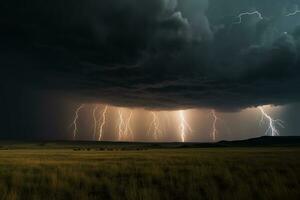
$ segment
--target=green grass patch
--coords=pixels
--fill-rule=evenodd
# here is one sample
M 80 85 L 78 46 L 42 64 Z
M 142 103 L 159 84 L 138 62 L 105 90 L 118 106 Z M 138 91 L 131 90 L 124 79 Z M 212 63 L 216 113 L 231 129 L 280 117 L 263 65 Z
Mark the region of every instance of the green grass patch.
M 75 199 L 81 200 L 88 199 L 106 199 L 124 200 L 129 199 L 154 200 L 212 199 L 300 199 L 300 148 L 220 148 L 198 149 L 151 149 L 139 151 L 99 151 L 91 149 L 90 151 L 75 151 L 71 149 L 44 149 L 24 149 L 4 150 L 0 151 L 0 199 L 14 200 L 18 199 L 22 200 Z

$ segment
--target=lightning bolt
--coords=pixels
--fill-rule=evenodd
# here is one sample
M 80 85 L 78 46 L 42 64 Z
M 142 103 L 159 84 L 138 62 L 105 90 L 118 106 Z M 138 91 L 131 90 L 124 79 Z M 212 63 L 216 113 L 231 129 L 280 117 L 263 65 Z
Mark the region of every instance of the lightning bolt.
M 120 108 L 118 111 L 119 116 L 118 133 L 120 142 L 122 140 L 129 139 L 129 135 L 133 141 L 133 132 L 131 126 L 131 121 L 133 113 L 132 111 L 131 111 L 126 121 L 124 118 L 124 113 L 122 109 Z
M 118 110 L 119 119 L 118 130 L 119 140 L 121 141 L 122 139 L 124 127 L 125 125 L 123 117 L 123 112 L 121 108 L 119 109 Z
M 286 17 L 294 16 L 298 14 L 299 12 L 300 14 L 300 10 L 297 10 L 293 12 L 286 15 Z
M 180 124 L 179 127 L 181 139 L 181 142 L 185 142 L 186 133 L 189 132 L 193 132 L 192 128 L 190 126 L 186 121 L 185 118 L 184 111 L 180 110 L 182 111 L 179 111 Z
M 273 120 L 275 119 L 273 119 L 267 114 L 263 108 L 264 107 L 259 107 L 259 109 L 262 115 L 261 124 L 265 118 L 266 119 L 268 123 L 268 128 L 265 133 L 265 135 L 274 136 L 279 136 L 280 134 L 279 129 L 278 131 L 277 126 L 279 126 L 283 128 L 284 128 L 283 121 L 279 119 Z
M 294 12 L 292 12 L 285 15 L 287 17 L 298 15 L 296 14 L 300 13 L 299 7 L 297 4 L 296 9 Z
M 242 18 L 245 16 L 252 15 L 256 15 L 261 19 L 259 20 L 263 20 L 264 19 L 262 14 L 258 11 L 255 11 L 251 12 L 247 12 L 241 13 L 237 16 L 239 20 L 240 21 L 238 21 L 233 24 L 241 24 L 242 22 Z
M 77 136 L 78 130 L 78 124 L 77 124 L 79 117 L 79 113 L 81 109 L 86 105 L 83 104 L 81 105 L 76 109 L 74 119 L 71 126 L 72 126 L 74 127 L 73 132 L 73 138 L 75 141 Z
M 100 126 L 99 127 L 99 136 L 98 141 L 101 141 L 103 133 L 103 129 L 106 123 L 106 115 L 108 108 L 107 104 L 102 112 L 102 116 L 101 118 L 102 122 L 100 124 L 100 119 L 99 122 Z
M 148 134 L 152 131 L 153 131 L 154 139 L 157 140 L 159 135 L 162 131 L 161 132 L 159 120 L 157 114 L 155 112 L 151 112 L 152 118 L 152 120 L 149 126 L 148 133 Z
M 133 140 L 133 132 L 131 126 L 131 121 L 133 113 L 134 112 L 130 111 L 129 117 L 128 117 L 126 122 L 125 124 L 125 128 L 124 133 L 125 137 L 129 138 L 129 136 L 131 136 L 131 140 Z
M 93 134 L 94 141 L 96 139 L 97 125 L 98 127 L 96 112 L 99 108 L 98 104 L 97 106 L 94 107 L 93 112 L 94 127 L 94 136 Z
M 217 126 L 216 128 L 217 124 L 218 118 L 216 114 L 216 111 L 214 110 L 212 110 L 211 113 L 213 117 L 214 121 L 213 119 L 213 126 L 211 135 L 214 142 L 215 141 L 216 141 L 217 130 Z

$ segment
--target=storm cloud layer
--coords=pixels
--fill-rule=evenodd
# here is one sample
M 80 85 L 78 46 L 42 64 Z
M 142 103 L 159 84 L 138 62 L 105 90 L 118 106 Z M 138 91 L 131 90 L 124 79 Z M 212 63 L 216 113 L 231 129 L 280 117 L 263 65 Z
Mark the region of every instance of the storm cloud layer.
M 157 109 L 172 109 L 201 107 L 233 110 L 267 104 L 284 104 L 298 102 L 300 98 L 300 62 L 299 58 L 300 48 L 300 14 L 289 15 L 298 10 L 297 1 L 279 0 L 232 0 L 228 1 L 210 0 L 118 0 L 108 1 L 82 0 L 22 1 L 13 0 L 1 2 L 0 25 L 2 85 L 19 85 L 40 90 L 53 90 L 80 97 L 85 101 L 95 101 L 124 106 L 143 107 Z M 238 15 L 243 12 L 252 12 L 257 10 L 262 14 L 245 15 L 239 18 Z

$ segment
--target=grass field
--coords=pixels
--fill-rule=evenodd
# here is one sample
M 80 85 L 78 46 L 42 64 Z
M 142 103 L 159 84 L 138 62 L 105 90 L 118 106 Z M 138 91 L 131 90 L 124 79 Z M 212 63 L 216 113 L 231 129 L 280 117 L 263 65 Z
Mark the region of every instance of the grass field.
M 4 149 L 0 151 L 0 199 L 6 199 L 10 200 L 17 199 L 23 200 L 30 199 L 44 200 L 51 199 L 101 199 L 105 200 L 112 199 L 149 199 L 153 200 L 166 199 L 190 199 L 283 199 L 289 200 L 300 198 L 300 148 L 221 148 L 183 149 L 155 149 L 110 151 L 65 149 L 53 148 Z

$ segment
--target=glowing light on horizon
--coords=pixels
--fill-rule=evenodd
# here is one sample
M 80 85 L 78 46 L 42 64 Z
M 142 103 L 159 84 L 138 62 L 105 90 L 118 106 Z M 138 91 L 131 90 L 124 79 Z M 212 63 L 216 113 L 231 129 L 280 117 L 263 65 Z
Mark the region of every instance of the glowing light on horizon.
M 85 127 L 89 130 L 91 136 L 95 141 L 103 141 L 103 134 L 105 130 L 115 131 L 115 139 L 121 141 L 135 141 L 135 128 L 145 130 L 147 135 L 154 141 L 159 141 L 164 140 L 164 138 L 172 140 L 171 133 L 175 132 L 174 136 L 181 142 L 186 142 L 194 132 L 189 123 L 187 116 L 191 115 L 192 116 L 201 119 L 198 112 L 195 108 L 196 116 L 193 111 L 189 112 L 185 110 L 169 111 L 148 111 L 141 109 L 137 111 L 137 117 L 142 115 L 149 119 L 149 123 L 145 123 L 138 124 L 142 119 L 135 118 L 136 111 L 130 108 L 110 107 L 109 105 L 97 104 L 81 104 L 74 112 L 74 117 L 70 127 L 72 127 L 72 134 L 74 140 L 78 139 L 79 132 Z M 265 135 L 276 136 L 280 135 L 281 128 L 284 128 L 284 122 L 279 119 L 273 119 L 269 112 L 280 112 L 280 106 L 278 109 L 271 106 L 261 106 L 254 109 L 247 109 L 239 114 L 242 115 L 256 117 L 259 110 L 261 114 L 261 122 L 267 125 L 265 132 Z M 220 118 L 219 114 L 216 110 L 212 109 L 205 114 L 208 114 L 208 118 L 211 123 L 198 124 L 195 128 L 202 130 L 204 127 L 209 129 L 208 134 L 210 140 L 214 142 L 221 138 L 220 131 L 227 127 L 227 133 L 231 132 L 224 120 Z M 82 114 L 87 114 L 87 120 L 83 121 L 88 123 L 81 124 L 81 120 L 84 120 Z M 90 108 L 91 113 L 89 114 L 82 111 L 85 107 Z M 229 116 L 229 120 L 231 115 L 224 114 L 225 116 Z M 222 137 L 228 137 L 226 135 L 222 135 Z
M 185 118 L 184 112 L 182 109 L 180 112 L 179 110 L 180 126 L 179 125 L 180 132 L 181 142 L 185 142 L 186 140 L 186 136 L 187 132 L 193 132 L 192 128 L 190 126 L 187 122 Z
M 102 139 L 103 133 L 103 129 L 106 123 L 106 115 L 108 108 L 107 104 L 102 112 L 102 116 L 101 118 L 102 122 L 100 124 L 100 119 L 99 122 L 100 126 L 99 127 L 99 134 L 98 141 L 101 141 Z
M 261 122 L 262 124 L 264 121 L 264 119 L 266 119 L 268 124 L 268 128 L 265 133 L 265 135 L 272 136 L 279 136 L 280 134 L 279 129 L 278 131 L 277 126 L 281 126 L 279 127 L 284 128 L 283 121 L 279 119 L 273 120 L 275 119 L 271 119 L 273 118 L 267 114 L 262 106 L 261 106 L 259 107 L 258 107 L 262 115 Z
M 234 23 L 235 24 L 241 24 L 242 22 L 242 18 L 245 16 L 253 15 L 257 15 L 261 21 L 262 20 L 264 19 L 262 15 L 259 11 L 254 11 L 252 12 L 245 12 L 241 13 L 237 16 L 239 19 L 240 20 Z
M 73 132 L 73 140 L 77 140 L 76 139 L 78 132 L 78 126 L 77 122 L 79 118 L 79 113 L 81 109 L 86 105 L 82 104 L 76 109 L 75 114 L 75 115 L 72 125 L 74 127 Z

